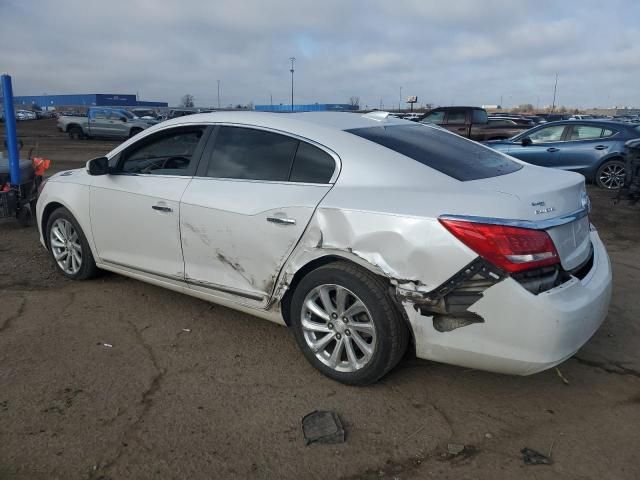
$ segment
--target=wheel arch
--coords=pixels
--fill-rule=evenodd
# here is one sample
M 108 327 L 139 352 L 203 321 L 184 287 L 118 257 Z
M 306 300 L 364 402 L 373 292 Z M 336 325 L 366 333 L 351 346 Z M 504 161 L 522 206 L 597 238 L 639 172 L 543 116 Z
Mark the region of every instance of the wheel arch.
M 414 344 L 415 338 L 413 328 L 400 299 L 395 294 L 395 289 L 392 284 L 390 278 L 375 266 L 355 255 L 339 251 L 337 252 L 327 252 L 308 261 L 299 267 L 292 276 L 290 281 L 286 282 L 286 290 L 279 301 L 281 314 L 285 323 L 289 328 L 291 325 L 291 319 L 290 315 L 291 301 L 293 294 L 301 280 L 311 272 L 331 263 L 338 262 L 342 262 L 356 266 L 367 270 L 380 278 L 388 286 L 390 295 L 403 319 L 410 336 L 411 344 Z
M 619 161 L 626 165 L 624 154 L 621 152 L 613 152 L 608 155 L 600 159 L 593 169 L 592 178 L 589 180 L 596 183 L 597 179 L 597 175 L 599 170 L 602 166 L 608 162 L 613 161 Z
M 83 216 L 67 203 L 59 198 L 55 198 L 47 202 L 47 203 L 43 209 L 39 225 L 41 229 L 43 240 L 48 251 L 50 249 L 48 235 L 46 230 L 47 224 L 53 212 L 60 208 L 64 208 L 71 214 L 82 230 L 92 251 L 94 258 L 98 258 L 93 241 L 91 226 L 87 218 L 85 223 Z

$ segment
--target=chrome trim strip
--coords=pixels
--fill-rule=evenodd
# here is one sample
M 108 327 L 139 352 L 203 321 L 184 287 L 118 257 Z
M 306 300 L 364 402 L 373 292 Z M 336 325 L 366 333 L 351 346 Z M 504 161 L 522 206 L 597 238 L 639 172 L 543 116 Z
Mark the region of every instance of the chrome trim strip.
M 250 299 L 257 301 L 264 301 L 264 296 L 245 292 L 236 290 L 231 288 L 222 286 L 208 282 L 195 280 L 191 278 L 187 277 L 186 282 L 188 285 L 197 286 L 203 288 L 214 290 Z
M 588 208 L 586 207 L 562 216 L 548 219 L 542 219 L 538 221 L 485 217 L 475 216 L 457 215 L 445 214 L 438 217 L 439 219 L 454 220 L 488 224 L 509 226 L 539 230 L 544 230 L 573 222 L 588 215 Z
M 103 263 L 112 265 L 148 274 L 184 283 L 186 278 L 161 273 L 150 270 L 143 269 L 118 262 L 102 258 L 101 261 Z
M 100 259 L 102 263 L 119 267 L 168 279 L 181 282 L 186 284 L 219 291 L 226 293 L 258 301 L 264 301 L 264 296 L 248 293 L 208 282 L 194 280 L 188 277 L 181 277 L 164 274 L 149 270 L 143 269 L 118 262 L 104 259 Z

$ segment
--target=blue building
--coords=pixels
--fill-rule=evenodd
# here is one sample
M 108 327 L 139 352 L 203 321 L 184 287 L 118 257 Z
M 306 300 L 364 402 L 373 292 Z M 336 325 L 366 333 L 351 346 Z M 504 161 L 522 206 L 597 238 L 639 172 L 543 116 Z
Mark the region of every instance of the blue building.
M 168 107 L 168 102 L 162 102 L 138 101 L 135 94 L 72 94 L 70 95 L 47 95 L 25 96 L 14 96 L 14 104 L 18 107 L 26 108 L 33 105 L 37 105 L 42 108 L 48 108 L 66 106 L 82 106 L 86 107 L 97 106 L 113 106 L 134 107 L 138 106 L 151 107 Z
M 288 112 L 293 111 L 297 112 L 320 111 L 357 111 L 360 107 L 347 104 L 317 104 L 300 105 L 294 104 L 292 109 L 290 104 L 268 105 L 255 105 L 255 110 L 258 111 L 283 112 Z

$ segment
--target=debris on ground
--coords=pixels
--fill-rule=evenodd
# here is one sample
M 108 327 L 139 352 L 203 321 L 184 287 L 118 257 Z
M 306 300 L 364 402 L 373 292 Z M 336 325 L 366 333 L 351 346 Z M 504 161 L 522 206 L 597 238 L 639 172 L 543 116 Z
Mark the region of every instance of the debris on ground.
M 191 329 L 187 328 L 183 328 L 182 331 L 188 333 L 192 332 L 191 331 Z
M 569 385 L 570 383 L 566 377 L 564 377 L 564 376 L 559 369 L 559 368 L 556 367 L 555 369 L 557 374 L 561 379 L 565 385 Z
M 103 346 L 108 348 L 112 348 L 113 346 L 112 344 L 99 342 L 96 344 L 99 346 Z
M 532 449 L 525 447 L 521 451 L 525 465 L 550 465 L 553 463 L 551 458 L 536 451 Z
M 302 428 L 306 446 L 312 443 L 332 444 L 343 443 L 345 440 L 345 432 L 339 417 L 335 412 L 327 411 L 313 411 L 302 418 Z
M 452 455 L 457 455 L 461 453 L 465 450 L 465 445 L 461 444 L 448 443 L 447 448 L 447 452 Z

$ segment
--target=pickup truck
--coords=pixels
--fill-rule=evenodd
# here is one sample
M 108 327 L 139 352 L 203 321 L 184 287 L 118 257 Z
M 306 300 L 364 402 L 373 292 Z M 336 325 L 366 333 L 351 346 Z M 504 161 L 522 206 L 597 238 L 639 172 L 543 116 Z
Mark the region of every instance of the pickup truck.
M 154 120 L 141 119 L 123 109 L 93 107 L 88 110 L 87 116 L 63 116 L 59 117 L 57 126 L 60 131 L 68 134 L 70 138 L 77 140 L 85 138 L 98 137 L 123 138 L 129 138 L 158 122 Z
M 452 132 L 467 138 L 477 141 L 482 141 L 504 139 L 510 138 L 532 127 L 525 125 L 513 125 L 490 123 L 487 113 L 484 109 L 477 107 L 473 107 L 452 106 L 450 107 L 440 107 L 429 111 L 423 117 L 419 119 L 419 122 L 436 124 Z

